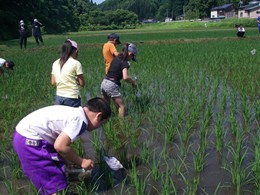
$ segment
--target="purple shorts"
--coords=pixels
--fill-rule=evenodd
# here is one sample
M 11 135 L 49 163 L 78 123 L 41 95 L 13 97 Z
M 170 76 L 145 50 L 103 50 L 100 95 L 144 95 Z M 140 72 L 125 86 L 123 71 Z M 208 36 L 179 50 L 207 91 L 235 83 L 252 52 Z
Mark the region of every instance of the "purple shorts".
M 64 162 L 59 160 L 58 155 L 53 146 L 44 140 L 37 140 L 29 139 L 21 135 L 15 130 L 13 140 L 13 146 L 20 160 L 22 168 L 25 174 L 29 178 L 39 191 L 42 195 L 53 194 L 62 190 L 63 190 L 67 187 L 67 183 L 65 174 L 64 169 Z

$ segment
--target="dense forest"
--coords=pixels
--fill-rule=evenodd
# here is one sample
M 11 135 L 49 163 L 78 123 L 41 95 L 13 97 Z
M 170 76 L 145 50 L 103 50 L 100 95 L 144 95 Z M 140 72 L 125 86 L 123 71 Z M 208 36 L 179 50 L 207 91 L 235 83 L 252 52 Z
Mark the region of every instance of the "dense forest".
M 0 0 L 1 4 L 0 9 L 0 22 L 2 29 L 0 33 L 0 40 L 5 40 L 19 37 L 18 36 L 18 24 L 20 20 L 24 20 L 27 25 L 29 30 L 32 24 L 33 19 L 36 18 L 44 24 L 44 32 L 49 33 L 63 33 L 72 31 L 87 30 L 96 30 L 130 28 L 135 28 L 136 26 L 141 20 L 151 18 L 163 21 L 165 17 L 170 17 L 174 19 L 178 16 L 184 14 L 186 19 L 203 18 L 209 17 L 211 7 L 213 7 L 229 3 L 233 3 L 237 7 L 242 3 L 248 3 L 248 0 L 243 1 L 237 0 L 107 0 L 98 5 L 91 0 L 8 0 Z M 31 34 L 29 31 L 28 36 Z

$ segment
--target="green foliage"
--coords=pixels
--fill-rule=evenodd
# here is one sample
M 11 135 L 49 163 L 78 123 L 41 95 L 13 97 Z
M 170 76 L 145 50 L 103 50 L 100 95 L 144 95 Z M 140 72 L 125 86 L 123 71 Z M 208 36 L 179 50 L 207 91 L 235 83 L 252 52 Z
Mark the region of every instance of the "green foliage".
M 92 31 L 101 30 L 124 29 L 131 29 L 135 28 L 140 20 L 153 18 L 163 22 L 166 17 L 171 17 L 174 21 L 177 16 L 184 14 L 186 19 L 197 19 L 208 18 L 212 7 L 230 3 L 228 0 L 173 0 L 107 0 L 98 6 L 91 0 L 88 1 L 84 0 L 21 0 L 18 2 L 14 0 L 2 0 L 0 11 L 0 23 L 3 30 L 0 33 L 0 39 L 5 40 L 19 38 L 18 27 L 19 20 L 24 20 L 25 24 L 30 28 L 34 18 L 37 18 L 44 26 L 44 31 L 49 34 L 72 32 L 76 32 L 80 30 L 88 30 Z M 233 1 L 235 7 L 237 7 L 241 4 L 239 0 Z M 248 3 L 248 0 L 243 2 L 244 4 Z
M 111 11 L 107 11 L 103 12 L 99 10 L 90 11 L 88 14 L 83 14 L 79 15 L 79 17 L 81 25 L 80 30 L 104 30 L 121 29 L 125 29 L 134 28 L 137 24 L 137 15 L 134 13 L 126 10 L 118 9 L 119 10 Z

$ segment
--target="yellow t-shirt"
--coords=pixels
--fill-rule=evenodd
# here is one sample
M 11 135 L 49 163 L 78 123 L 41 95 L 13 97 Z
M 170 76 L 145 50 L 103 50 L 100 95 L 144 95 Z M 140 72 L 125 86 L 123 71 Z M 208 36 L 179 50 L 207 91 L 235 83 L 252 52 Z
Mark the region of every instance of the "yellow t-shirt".
M 103 45 L 103 54 L 105 66 L 105 73 L 107 74 L 109 68 L 112 61 L 114 57 L 114 53 L 118 51 L 117 50 L 114 44 L 108 41 L 108 42 Z
M 76 81 L 77 75 L 83 74 L 82 67 L 81 63 L 73 58 L 71 56 L 63 66 L 61 70 L 60 66 L 59 59 L 54 62 L 52 66 L 52 75 L 54 75 L 56 83 L 56 95 L 63 97 L 72 98 L 78 98 L 80 94 L 80 90 L 79 92 L 80 87 L 77 83 L 77 79 Z

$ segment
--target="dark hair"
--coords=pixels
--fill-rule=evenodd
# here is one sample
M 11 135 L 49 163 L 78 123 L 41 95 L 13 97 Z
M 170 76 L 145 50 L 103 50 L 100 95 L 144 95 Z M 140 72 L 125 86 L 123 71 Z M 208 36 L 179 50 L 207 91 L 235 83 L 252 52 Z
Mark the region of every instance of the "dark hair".
M 126 43 L 123 48 L 122 50 L 123 51 L 119 53 L 118 57 L 123 61 L 128 60 L 128 49 L 129 43 Z
M 8 68 L 12 70 L 13 70 L 13 68 L 15 65 L 13 61 L 9 60 L 6 60 L 8 61 L 4 62 L 8 64 Z
M 63 45 L 62 44 L 61 50 L 61 54 L 59 64 L 60 62 L 61 70 L 63 66 L 66 63 L 69 58 L 74 52 L 77 48 L 73 47 L 70 41 L 68 40 L 67 39 Z
M 111 116 L 111 109 L 109 103 L 104 99 L 100 97 L 96 97 L 94 98 L 93 98 L 87 101 L 86 106 L 90 111 L 95 112 L 101 112 L 102 114 L 101 121 L 107 119 Z

